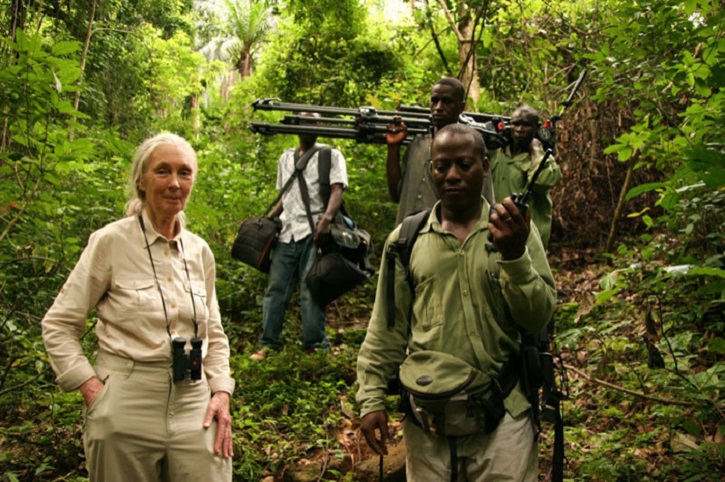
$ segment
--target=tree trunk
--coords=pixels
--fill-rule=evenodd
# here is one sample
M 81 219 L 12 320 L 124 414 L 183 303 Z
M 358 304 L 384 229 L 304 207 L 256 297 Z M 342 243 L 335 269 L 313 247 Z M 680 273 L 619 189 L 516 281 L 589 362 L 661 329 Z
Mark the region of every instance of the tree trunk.
M 466 87 L 468 96 L 473 102 L 474 111 L 480 96 L 480 86 L 478 74 L 476 67 L 476 60 L 474 30 L 475 26 L 471 17 L 466 15 L 459 24 L 459 31 L 461 35 L 458 42 L 458 49 L 460 69 L 459 77 L 461 81 Z
M 194 138 L 198 140 L 200 131 L 200 117 L 199 98 L 198 94 L 192 95 L 191 103 L 192 125 L 192 130 L 194 134 Z
M 247 77 L 251 75 L 251 45 L 244 45 L 241 55 L 240 59 L 236 62 L 237 69 L 240 75 L 241 79 L 245 79 Z
M 24 29 L 24 27 L 26 16 L 26 10 L 22 0 L 14 0 L 13 5 L 13 9 L 10 28 L 12 41 L 16 41 L 16 32 L 20 29 Z
M 81 75 L 78 81 L 78 89 L 75 95 L 74 104 L 74 109 L 78 111 L 80 95 L 80 90 L 82 85 L 83 75 L 86 63 L 87 55 L 91 38 L 93 34 L 93 25 L 97 0 L 92 0 L 91 9 L 88 27 L 81 58 Z
M 247 52 L 246 51 L 244 57 L 243 62 L 243 66 L 242 77 L 243 79 L 251 75 L 251 55 Z
M 465 86 L 467 91 L 467 95 L 473 102 L 474 111 L 480 96 L 480 86 L 476 63 L 475 49 L 477 42 L 475 31 L 477 23 L 485 20 L 488 9 L 489 2 L 485 0 L 476 14 L 472 7 L 462 0 L 457 6 L 455 16 L 444 0 L 438 0 L 438 4 L 443 12 L 458 41 L 458 49 L 460 69 L 458 77 Z
M 0 138 L 0 152 L 5 152 L 6 148 L 6 143 L 9 144 L 8 140 L 8 135 L 9 119 L 7 116 L 7 112 L 5 112 L 3 116 L 3 120 L 2 135 Z

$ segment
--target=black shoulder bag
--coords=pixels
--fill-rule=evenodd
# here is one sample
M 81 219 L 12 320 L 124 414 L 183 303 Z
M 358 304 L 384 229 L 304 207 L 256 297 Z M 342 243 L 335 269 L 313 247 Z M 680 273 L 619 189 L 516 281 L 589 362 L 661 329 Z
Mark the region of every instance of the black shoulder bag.
M 306 283 L 314 300 L 320 305 L 324 307 L 364 281 L 372 275 L 373 270 L 369 262 L 369 254 L 371 247 L 371 236 L 338 211 L 330 227 L 331 231 L 329 241 L 322 249 L 318 249 L 316 262 L 306 276 Z M 325 147 L 319 154 L 319 169 L 321 193 L 325 207 L 329 200 L 330 147 Z M 306 208 L 308 220 L 313 236 L 315 231 L 311 213 L 309 195 L 306 182 L 302 172 L 298 173 L 302 197 Z

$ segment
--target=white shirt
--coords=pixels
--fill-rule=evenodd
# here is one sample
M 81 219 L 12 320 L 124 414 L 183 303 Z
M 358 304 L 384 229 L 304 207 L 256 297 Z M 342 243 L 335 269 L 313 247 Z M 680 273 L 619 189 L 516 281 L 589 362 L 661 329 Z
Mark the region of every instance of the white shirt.
M 282 224 L 282 229 L 279 236 L 279 241 L 287 243 L 301 240 L 312 234 L 298 182 L 295 180 L 282 198 L 283 211 L 280 217 Z M 303 174 L 307 185 L 310 199 L 310 207 L 314 226 L 325 209 L 320 192 L 318 150 L 309 160 Z M 333 148 L 331 152 L 330 185 L 337 184 L 342 184 L 343 189 L 347 188 L 348 182 L 345 159 L 339 150 Z M 289 148 L 283 153 L 278 162 L 278 166 L 276 187 L 279 191 L 294 173 L 294 148 Z M 324 143 L 315 145 L 325 147 Z

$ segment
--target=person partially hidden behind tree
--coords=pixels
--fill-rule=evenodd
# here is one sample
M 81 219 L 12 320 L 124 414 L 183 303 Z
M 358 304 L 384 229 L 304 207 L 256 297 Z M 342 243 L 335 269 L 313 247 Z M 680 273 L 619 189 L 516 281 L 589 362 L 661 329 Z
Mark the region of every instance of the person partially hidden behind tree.
M 445 77 L 439 80 L 432 88 L 430 104 L 432 132 L 424 135 L 417 135 L 410 144 L 401 162 L 401 147 L 408 133 L 406 124 L 402 123 L 391 123 L 386 133 L 387 153 L 386 170 L 389 195 L 392 201 L 399 203 L 396 224 L 400 223 L 407 215 L 432 207 L 438 198 L 431 177 L 429 168 L 431 143 L 438 130 L 444 126 L 458 122 L 460 114 L 466 109 L 466 88 L 458 79 Z
M 280 336 L 283 328 L 285 312 L 296 286 L 299 281 L 303 340 L 303 348 L 308 351 L 319 349 L 325 350 L 330 347 L 325 334 L 325 309 L 314 300 L 306 283 L 307 274 L 315 264 L 318 247 L 322 247 L 329 237 L 331 222 L 342 204 L 343 194 L 348 182 L 345 159 L 338 149 L 331 149 L 329 178 L 330 188 L 329 200 L 325 206 L 321 190 L 319 167 L 320 150 L 327 146 L 316 143 L 317 137 L 313 134 L 300 134 L 299 147 L 286 149 L 278 161 L 277 189 L 282 189 L 284 183 L 294 174 L 296 162 L 309 151 L 314 151 L 305 168 L 303 174 L 309 198 L 310 218 L 308 213 L 298 179 L 288 189 L 270 216 L 280 218 L 282 226 L 277 243 L 272 252 L 268 284 L 263 303 L 263 333 L 260 339 L 262 348 L 249 358 L 258 361 L 267 358 L 270 349 L 275 349 L 281 346 Z M 302 112 L 302 116 L 319 117 L 319 114 Z
M 515 109 L 511 119 L 512 129 L 512 143 L 492 153 L 491 171 L 496 201 L 500 202 L 514 193 L 523 193 L 531 177 L 544 156 L 543 145 L 534 137 L 540 126 L 539 113 L 527 104 Z M 529 200 L 532 221 L 539 231 L 544 247 L 548 249 L 552 219 L 552 202 L 548 191 L 562 179 L 562 173 L 553 156 L 550 156 L 545 167 L 538 176 Z
M 389 324 L 387 286 L 388 280 L 387 259 L 382 262 L 373 312 L 357 361 L 359 389 L 357 398 L 361 411 L 361 430 L 371 448 L 380 455 L 387 454 L 388 425 L 385 403 L 387 385 L 398 375 L 407 392 L 403 397 L 407 413 L 403 428 L 408 480 L 437 482 L 453 480 L 484 481 L 490 480 L 537 481 L 537 446 L 531 409 L 519 382 L 519 350 L 522 332 L 537 333 L 543 329 L 553 312 L 556 299 L 555 284 L 539 236 L 510 198 L 495 206 L 489 217 L 489 205 L 482 196 L 482 187 L 489 170 L 484 141 L 478 132 L 465 125 L 453 124 L 440 129 L 432 143 L 432 177 L 440 196 L 421 229 L 411 251 L 408 272 L 398 256 L 395 261 L 394 321 Z M 401 225 L 388 236 L 384 253 L 399 240 Z M 451 388 L 466 385 L 465 391 Z

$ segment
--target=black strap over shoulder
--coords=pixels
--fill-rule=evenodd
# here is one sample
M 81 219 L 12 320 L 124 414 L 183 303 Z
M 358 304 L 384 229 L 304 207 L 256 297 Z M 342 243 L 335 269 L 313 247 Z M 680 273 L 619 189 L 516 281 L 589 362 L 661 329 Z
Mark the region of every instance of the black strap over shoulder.
M 319 189 L 320 194 L 323 202 L 323 206 L 327 207 L 331 193 L 330 173 L 331 171 L 331 157 L 332 147 L 326 146 L 321 148 L 318 157 Z M 343 201 L 338 211 L 342 215 L 349 217 L 349 215 L 343 199 Z
M 406 278 L 411 289 L 414 293 L 414 287 L 409 266 L 412 250 L 419 233 L 427 221 L 431 211 L 432 210 L 428 209 L 408 216 L 402 221 L 399 237 L 397 241 L 389 245 L 386 255 L 387 277 L 386 296 L 387 294 L 387 325 L 390 330 L 395 326 L 395 257 L 399 258 L 406 272 Z
M 263 215 L 263 217 L 267 217 L 269 213 L 278 203 L 294 181 L 294 180 L 298 178 L 298 172 L 301 172 L 305 170 L 310 158 L 321 148 L 316 144 L 301 157 L 299 155 L 299 148 L 296 148 L 294 152 L 295 170 L 285 183 L 275 199 L 267 209 Z
M 295 149 L 294 155 L 295 165 L 295 171 L 292 177 L 285 186 L 283 193 L 295 177 L 298 179 L 301 195 L 305 205 L 307 218 L 309 223 L 312 235 L 315 235 L 315 227 L 312 218 L 310 206 L 310 200 L 306 182 L 304 176 L 304 172 L 310 159 L 322 148 L 316 144 L 306 152 L 301 158 L 299 152 L 299 148 Z
M 321 147 L 318 157 L 319 188 L 319 190 L 324 206 L 327 206 L 331 193 L 330 177 L 331 165 L 331 149 L 329 146 Z

